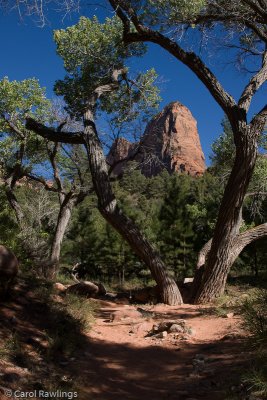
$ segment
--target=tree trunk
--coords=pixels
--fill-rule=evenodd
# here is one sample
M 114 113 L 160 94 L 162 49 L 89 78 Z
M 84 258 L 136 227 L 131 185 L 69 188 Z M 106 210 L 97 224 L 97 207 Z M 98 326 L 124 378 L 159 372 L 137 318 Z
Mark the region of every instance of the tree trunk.
M 106 161 L 103 152 L 101 144 L 99 140 L 94 122 L 93 112 L 89 109 L 84 115 L 84 123 L 85 127 L 84 136 L 94 188 L 98 198 L 98 204 L 99 210 L 103 216 L 121 235 L 129 244 L 132 249 L 149 268 L 153 277 L 157 283 L 161 296 L 163 302 L 170 305 L 175 305 L 182 304 L 182 298 L 178 288 L 175 282 L 167 273 L 166 268 L 158 253 L 145 238 L 131 219 L 124 215 L 122 211 L 118 208 L 117 202 L 110 183 Z
M 195 303 L 203 303 L 208 302 L 224 293 L 227 276 L 234 261 L 233 256 L 236 238 L 239 234 L 240 222 L 240 214 L 245 196 L 255 165 L 257 154 L 257 147 L 256 136 L 250 132 L 238 131 L 235 136 L 237 147 L 235 160 L 233 168 L 223 196 L 215 229 L 214 234 L 205 269 L 203 273 L 201 282 L 195 297 Z
M 14 189 L 17 181 L 14 176 L 14 179 L 11 177 L 5 180 L 5 188 L 6 196 L 10 206 L 14 211 L 17 223 L 19 227 L 20 231 L 22 235 L 21 239 L 23 248 L 28 257 L 40 268 L 40 259 L 38 256 L 38 252 L 40 249 L 40 245 L 37 247 L 33 245 L 32 239 L 29 235 L 29 227 L 27 224 L 24 212 L 23 211 L 14 192 Z
M 50 257 L 47 263 L 44 263 L 43 270 L 45 277 L 50 279 L 54 278 L 58 270 L 59 263 L 62 243 L 68 224 L 70 220 L 73 208 L 77 200 L 77 197 L 71 196 L 74 194 L 69 194 L 65 196 L 65 197 L 60 207 L 59 215 L 58 215 L 56 228 L 51 247 Z
M 5 181 L 5 190 L 6 196 L 10 206 L 14 210 L 17 222 L 19 226 L 23 229 L 24 214 L 18 201 L 14 193 L 14 188 L 12 182 L 12 176 Z

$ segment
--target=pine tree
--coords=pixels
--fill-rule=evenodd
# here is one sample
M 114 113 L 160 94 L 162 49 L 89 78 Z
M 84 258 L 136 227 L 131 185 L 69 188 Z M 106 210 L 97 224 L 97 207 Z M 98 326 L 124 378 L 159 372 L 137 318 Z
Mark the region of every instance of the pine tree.
M 195 235 L 193 229 L 193 222 L 187 209 L 187 206 L 192 200 L 190 193 L 191 178 L 187 176 L 175 175 L 170 180 L 168 190 L 159 214 L 160 230 L 158 233 L 158 238 L 160 245 L 161 252 L 167 264 L 174 272 L 176 279 L 180 279 L 186 275 L 191 274 L 195 261 L 195 255 L 193 250 Z

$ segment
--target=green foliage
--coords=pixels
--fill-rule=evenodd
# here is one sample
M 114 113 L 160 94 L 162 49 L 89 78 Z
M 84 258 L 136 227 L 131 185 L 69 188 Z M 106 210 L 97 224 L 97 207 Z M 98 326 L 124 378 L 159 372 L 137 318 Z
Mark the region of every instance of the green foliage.
M 254 295 L 244 303 L 243 310 L 244 325 L 251 335 L 250 345 L 252 348 L 257 350 L 257 355 L 254 360 L 253 365 L 244 377 L 243 381 L 250 386 L 250 390 L 256 395 L 263 396 L 267 396 L 267 354 L 266 350 L 267 342 L 267 292 L 266 288 L 261 290 L 257 290 Z
M 155 177 L 147 178 L 141 174 L 140 170 L 128 168 L 120 181 L 114 183 L 113 187 L 120 206 L 127 215 L 132 218 L 149 239 L 153 243 L 159 248 L 169 268 L 179 279 L 188 274 L 192 274 L 194 269 L 198 251 L 206 241 L 210 239 L 217 214 L 221 191 L 217 178 L 208 173 L 201 177 L 195 178 L 185 175 L 170 175 L 165 171 Z M 108 226 L 102 217 L 96 209 L 96 199 L 89 199 L 78 208 L 64 246 L 64 260 L 68 263 L 82 262 L 85 266 L 88 278 L 110 282 L 120 282 L 137 278 L 146 281 L 150 278 L 150 273 L 131 251 L 128 245 L 115 231 L 112 227 Z
M 252 336 L 253 340 L 253 346 L 260 348 L 266 348 L 267 342 L 267 289 L 262 289 L 256 291 L 254 295 L 244 303 L 243 310 L 243 314 L 244 324 L 246 328 Z
M 26 114 L 33 117 L 38 118 L 38 116 L 43 119 L 45 110 L 47 112 L 50 105 L 49 101 L 45 98 L 45 89 L 40 87 L 38 80 L 34 78 L 21 81 L 11 81 L 6 77 L 0 81 L 0 111 L 1 119 L 3 119 L 3 115 L 8 115 L 10 121 L 14 122 L 20 121 L 21 124 L 24 121 Z M 1 130 L 10 130 L 9 125 L 2 120 L 1 121 Z
M 18 234 L 18 228 L 15 220 L 13 216 L 10 212 L 9 204 L 8 203 L 6 198 L 5 191 L 3 186 L 0 186 L 0 225 L 2 228 L 0 231 L 0 243 L 9 247 L 16 250 L 18 242 L 17 238 Z
M 110 92 L 108 96 L 104 96 L 101 102 L 101 110 L 111 115 L 110 122 L 114 128 L 119 127 L 121 136 L 125 132 L 127 135 L 127 131 L 130 128 L 133 121 L 138 120 L 142 123 L 148 121 L 155 112 L 155 110 L 158 106 L 160 99 L 158 86 L 155 86 L 158 76 L 154 68 L 153 68 L 144 73 L 140 73 L 135 77 L 128 76 L 127 81 L 122 81 L 117 91 Z
M 62 57 L 67 74 L 64 80 L 57 81 L 55 85 L 56 93 L 63 96 L 68 107 L 68 111 L 76 117 L 80 117 L 86 107 L 90 97 L 97 87 L 112 83 L 111 77 L 114 71 L 123 69 L 125 71 L 120 78 L 120 83 L 116 91 L 102 95 L 100 110 L 113 114 L 113 122 L 121 123 L 127 120 L 132 120 L 144 109 L 153 108 L 159 102 L 158 89 L 153 85 L 157 76 L 153 69 L 143 74 L 139 74 L 135 80 L 126 78 L 126 72 L 125 63 L 129 57 L 144 55 L 145 48 L 143 44 L 135 44 L 125 47 L 121 39 L 122 31 L 122 24 L 118 17 L 108 18 L 101 24 L 95 16 L 91 20 L 82 16 L 77 24 L 64 30 L 58 30 L 54 32 L 54 37 L 57 47 L 57 53 Z
M 175 274 L 176 279 L 193 274 L 192 273 L 195 261 L 195 255 L 193 251 L 193 248 L 195 236 L 193 229 L 193 220 L 191 219 L 186 206 L 192 202 L 190 187 L 192 178 L 185 175 L 174 175 L 169 181 L 169 186 L 162 206 L 159 214 L 160 230 L 158 234 L 158 238 L 160 245 L 160 250 L 167 264 Z
M 171 0 L 167 1 L 161 0 L 158 1 L 154 0 L 149 0 L 145 15 L 150 17 L 150 22 L 157 23 L 162 20 L 163 16 L 169 19 L 165 22 L 170 25 L 179 22 L 189 22 L 195 18 L 204 8 L 207 2 L 206 0 Z
M 233 165 L 235 154 L 235 147 L 233 135 L 229 120 L 225 117 L 222 122 L 223 133 L 215 140 L 211 147 L 214 154 L 209 158 L 211 158 L 212 166 L 214 169 L 215 174 L 219 174 L 223 178 L 227 177 L 230 173 L 231 169 Z
M 22 340 L 18 333 L 14 332 L 7 338 L 3 347 L 1 345 L 0 349 L 0 353 L 1 359 L 5 360 L 18 362 L 22 360 L 25 356 L 25 351 L 23 348 L 22 344 Z
M 259 355 L 259 356 L 256 363 L 247 373 L 243 378 L 243 382 L 249 386 L 251 392 L 259 399 L 265 399 L 267 395 L 267 359 L 266 355 Z M 257 397 L 259 396 L 265 396 L 263 397 Z M 253 398 L 255 397 L 250 396 Z
M 198 248 L 202 247 L 202 245 L 208 241 L 212 236 L 216 221 L 221 198 L 223 193 L 223 189 L 217 176 L 210 173 L 207 170 L 202 177 L 192 180 L 192 189 L 191 189 L 194 200 L 191 204 L 187 204 L 186 207 L 190 217 L 194 222 L 194 230 L 197 234 L 197 238 Z
M 91 81 L 85 82 L 89 85 L 87 90 L 92 91 L 101 84 L 110 82 L 110 75 L 114 69 L 123 67 L 124 61 L 127 58 L 135 55 L 140 56 L 144 54 L 144 49 L 143 45 L 133 45 L 129 47 L 125 47 L 121 41 L 122 23 L 118 17 L 110 18 L 106 18 L 105 23 L 100 23 L 95 15 L 92 19 L 81 17 L 77 24 L 64 30 L 56 30 L 54 33 L 54 39 L 57 45 L 57 53 L 63 58 L 66 71 L 75 77 L 88 77 Z
M 84 343 L 84 339 L 83 334 L 89 331 L 94 320 L 95 305 L 89 300 L 84 301 L 84 299 L 75 295 L 69 294 L 64 298 L 64 302 L 55 302 L 52 295 L 53 293 L 53 289 L 51 283 L 43 282 L 39 280 L 35 281 L 36 286 L 33 290 L 34 295 L 38 298 L 38 302 L 44 306 L 44 311 L 46 312 L 49 323 L 46 330 L 46 339 L 48 343 L 46 351 L 47 360 L 56 359 L 59 354 L 69 357 L 75 353 Z
M 40 162 L 44 157 L 44 140 L 31 132 L 26 130 L 24 125 L 26 116 L 31 116 L 38 120 L 43 122 L 49 119 L 51 103 L 45 98 L 45 89 L 40 87 L 38 80 L 33 78 L 20 81 L 11 81 L 6 77 L 0 81 L 0 131 L 2 135 L 0 142 L 0 159 L 1 165 L 8 170 L 13 168 L 17 163 L 21 164 L 24 160 L 24 168 L 29 171 L 32 167 L 34 163 Z

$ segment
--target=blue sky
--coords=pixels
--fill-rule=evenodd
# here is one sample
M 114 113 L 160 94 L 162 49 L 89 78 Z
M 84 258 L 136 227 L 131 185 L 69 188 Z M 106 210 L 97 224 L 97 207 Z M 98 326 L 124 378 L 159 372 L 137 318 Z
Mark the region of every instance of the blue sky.
M 20 80 L 32 77 L 38 78 L 41 85 L 46 87 L 48 96 L 53 97 L 53 85 L 56 79 L 64 77 L 64 71 L 61 59 L 56 54 L 52 34 L 53 29 L 59 29 L 76 23 L 79 17 L 77 13 L 65 18 L 64 22 L 59 14 L 53 15 L 49 24 L 43 28 L 39 28 L 33 20 L 25 17 L 22 22 L 15 11 L 7 15 L 0 14 L 1 50 L 0 79 L 7 75 L 10 80 Z M 189 108 L 197 121 L 201 142 L 207 163 L 211 149 L 210 145 L 221 132 L 222 111 L 204 86 L 189 69 L 176 60 L 161 48 L 155 45 L 149 45 L 149 50 L 146 56 L 135 64 L 135 70 L 146 70 L 154 66 L 163 82 L 161 86 L 162 107 L 172 101 L 177 100 Z M 212 58 L 210 67 L 216 74 L 226 89 L 235 97 L 239 95 L 248 77 L 231 68 L 227 68 L 216 64 L 212 65 Z M 266 88 L 258 93 L 252 105 L 251 113 L 255 112 L 262 107 L 266 98 Z M 91 14 L 99 12 L 90 9 Z

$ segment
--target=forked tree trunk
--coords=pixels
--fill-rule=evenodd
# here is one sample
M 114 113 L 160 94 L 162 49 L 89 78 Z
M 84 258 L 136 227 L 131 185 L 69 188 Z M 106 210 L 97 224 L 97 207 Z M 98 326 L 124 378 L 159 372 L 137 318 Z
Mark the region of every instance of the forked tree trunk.
M 24 214 L 18 201 L 14 193 L 14 185 L 12 185 L 12 176 L 5 181 L 5 190 L 6 196 L 10 206 L 14 211 L 18 225 L 23 229 L 24 215 Z
M 254 242 L 267 236 L 267 222 L 260 225 L 250 229 L 236 236 L 232 243 L 231 251 L 231 255 L 228 261 L 230 268 L 246 246 Z M 194 295 L 195 291 L 199 288 L 204 271 L 205 267 L 206 258 L 211 247 L 211 240 L 206 243 L 202 250 L 200 251 L 200 255 L 199 259 L 201 259 L 201 264 L 197 265 L 197 269 L 195 274 L 194 281 L 192 287 L 192 298 L 194 301 Z
M 195 303 L 203 303 L 208 302 L 219 296 L 224 292 L 227 276 L 232 265 L 237 256 L 233 257 L 236 252 L 236 248 L 237 244 L 236 239 L 239 234 L 240 224 L 240 214 L 245 196 L 255 165 L 257 154 L 257 144 L 256 140 L 257 136 L 251 132 L 236 132 L 235 137 L 237 147 L 234 165 L 223 196 L 211 246 L 208 256 L 206 265 L 202 275 L 201 283 L 195 295 Z
M 75 205 L 77 198 L 68 194 L 63 201 L 60 207 L 59 215 L 58 215 L 56 228 L 51 247 L 50 257 L 44 268 L 43 268 L 45 276 L 50 279 L 54 278 L 58 271 L 62 242 L 68 225 L 70 220 L 73 208 Z
M 26 252 L 33 261 L 37 264 L 40 269 L 42 274 L 45 278 L 52 279 L 57 272 L 59 263 L 62 242 L 72 213 L 73 207 L 79 203 L 84 199 L 85 195 L 83 192 L 78 195 L 75 195 L 71 192 L 66 195 L 61 204 L 54 236 L 52 241 L 51 250 L 49 258 L 45 260 L 41 260 L 36 256 L 31 244 L 27 239 L 23 241 L 23 246 Z M 25 219 L 25 215 L 14 193 L 14 188 L 11 183 L 11 178 L 6 181 L 5 189 L 7 198 L 12 209 L 14 210 L 17 222 L 22 232 L 27 232 L 28 228 Z
M 84 126 L 85 124 L 84 136 L 94 188 L 98 198 L 98 204 L 99 210 L 103 216 L 120 234 L 129 244 L 132 249 L 145 264 L 149 267 L 150 271 L 158 286 L 160 293 L 163 302 L 170 305 L 175 305 L 182 304 L 182 298 L 178 288 L 175 282 L 167 273 L 166 267 L 160 257 L 158 253 L 145 238 L 132 220 L 125 215 L 119 208 L 110 183 L 106 161 L 103 152 L 101 144 L 99 140 L 94 122 L 93 112 L 89 109 L 84 115 Z

